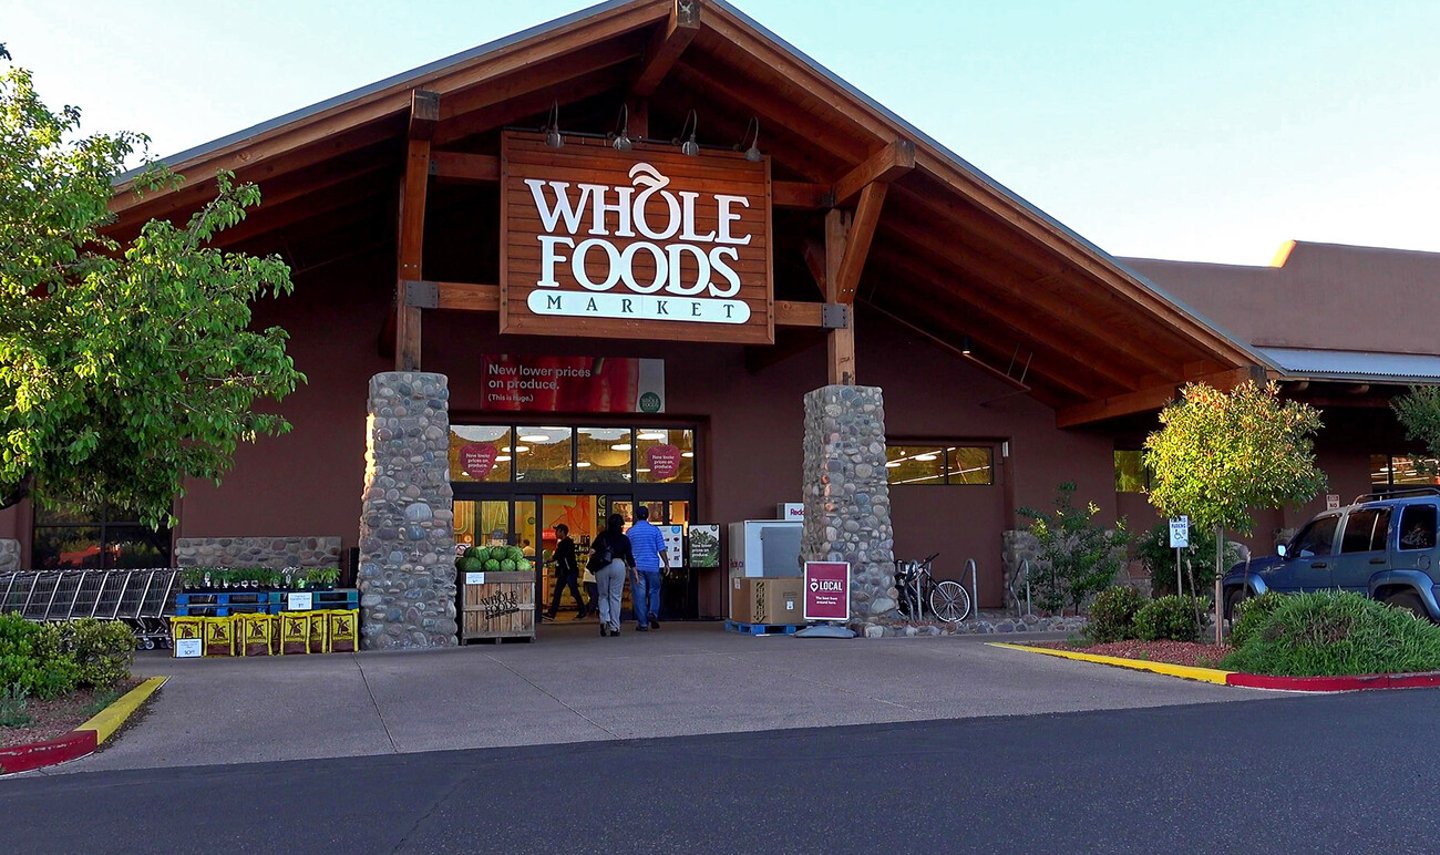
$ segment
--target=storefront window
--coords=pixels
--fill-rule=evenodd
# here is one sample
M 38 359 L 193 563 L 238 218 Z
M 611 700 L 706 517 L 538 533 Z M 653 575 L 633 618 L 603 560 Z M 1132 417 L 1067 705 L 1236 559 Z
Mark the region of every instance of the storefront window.
M 452 426 L 450 435 L 449 458 L 450 480 L 458 482 L 495 482 L 502 483 L 510 481 L 513 461 L 512 432 L 508 426 Z
M 689 429 L 657 428 L 642 428 L 636 430 L 636 472 L 638 481 L 644 483 L 694 483 L 694 432 Z
M 1139 450 L 1126 450 L 1114 451 L 1115 490 L 1119 493 L 1144 493 L 1149 485 L 1149 474 L 1143 463 L 1143 453 Z
M 514 449 L 517 481 L 542 482 L 570 482 L 572 478 L 572 429 L 567 426 L 518 427 Z
M 940 445 L 889 445 L 887 449 L 887 468 L 888 482 L 892 485 L 989 485 L 994 484 L 993 449 L 988 446 Z
M 629 428 L 579 428 L 577 432 L 577 481 L 584 483 L 607 483 L 628 482 L 631 476 L 630 472 L 634 446 L 634 438 Z
M 32 550 L 33 565 L 43 569 L 114 568 L 152 568 L 170 566 L 171 534 L 168 527 L 156 531 L 140 523 L 135 512 L 105 508 L 97 515 L 86 514 L 73 507 L 62 506 L 52 511 L 37 509 Z
M 1434 486 L 1440 483 L 1440 462 L 1433 458 L 1399 455 L 1371 454 L 1370 459 L 1370 466 L 1372 474 L 1372 487 L 1379 490 L 1394 487 Z

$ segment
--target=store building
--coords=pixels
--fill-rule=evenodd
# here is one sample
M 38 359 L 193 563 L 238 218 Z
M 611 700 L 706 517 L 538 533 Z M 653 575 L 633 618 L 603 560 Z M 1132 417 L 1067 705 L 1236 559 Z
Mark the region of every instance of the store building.
M 1132 494 L 1116 494 L 1117 466 L 1184 382 L 1227 386 L 1266 375 L 1352 403 L 1336 436 L 1337 483 L 1362 488 L 1358 438 L 1392 417 L 1374 405 L 1417 373 L 1393 372 L 1358 391 L 1356 374 L 1325 374 L 1257 345 L 1290 346 L 1228 322 L 1229 297 L 1181 264 L 1115 260 L 720 0 L 626 0 L 596 7 L 264 123 L 168 159 L 188 180 L 184 190 L 136 197 L 122 184 L 113 206 L 122 240 L 152 217 L 183 217 L 212 191 L 217 170 L 260 184 L 266 203 L 222 238 L 225 248 L 282 255 L 294 270 L 295 295 L 256 306 L 256 324 L 284 326 L 307 384 L 282 404 L 294 432 L 241 450 L 221 488 L 196 482 L 177 503 L 177 530 L 152 538 L 125 521 L 39 518 L 25 506 L 0 516 L 18 563 L 51 566 L 103 561 L 336 563 L 353 553 L 400 589 L 422 559 L 384 547 L 414 524 L 433 568 L 446 539 L 499 539 L 543 553 L 558 521 L 583 537 L 605 513 L 647 504 L 661 521 L 723 523 L 774 516 L 777 503 L 805 501 L 811 548 L 858 536 L 864 564 L 940 551 L 937 572 L 957 578 L 967 558 L 977 561 L 981 605 L 1002 605 L 1004 536 L 1022 506 L 1047 507 L 1062 480 L 1113 517 L 1150 513 Z M 671 607 L 689 617 L 723 614 L 724 568 L 693 571 Z M 427 426 L 446 425 L 432 450 L 390 460 L 378 448 L 394 438 L 386 418 L 423 439 Z M 1277 296 L 1274 329 L 1294 331 Z M 410 514 L 391 526 L 371 504 Z

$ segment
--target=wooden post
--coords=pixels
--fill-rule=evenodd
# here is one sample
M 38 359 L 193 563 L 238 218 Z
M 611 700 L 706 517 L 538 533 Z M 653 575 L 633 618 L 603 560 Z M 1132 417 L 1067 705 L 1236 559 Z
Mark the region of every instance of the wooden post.
M 832 209 L 827 213 L 825 223 L 825 256 L 826 296 L 827 302 L 840 302 L 840 279 L 851 223 L 851 214 L 839 209 Z M 852 310 L 849 323 L 841 328 L 831 329 L 827 338 L 827 363 L 828 385 L 855 385 L 856 381 L 854 330 L 854 314 Z
M 421 309 L 407 304 L 407 281 L 422 280 L 424 228 L 427 188 L 430 170 L 430 142 L 439 119 L 439 95 L 415 89 L 412 94 L 406 166 L 400 192 L 397 259 L 395 368 L 400 371 L 421 370 Z

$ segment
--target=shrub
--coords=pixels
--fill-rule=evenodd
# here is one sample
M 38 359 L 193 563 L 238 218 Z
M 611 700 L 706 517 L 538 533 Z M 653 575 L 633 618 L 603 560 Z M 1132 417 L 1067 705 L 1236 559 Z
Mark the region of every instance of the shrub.
M 61 650 L 72 658 L 78 667 L 78 683 L 83 686 L 109 688 L 129 678 L 135 651 L 135 637 L 129 627 L 117 621 L 106 621 L 89 618 L 83 618 L 58 626 Z
M 1198 614 L 1201 606 L 1196 598 L 1171 595 L 1158 598 L 1146 604 L 1135 613 L 1134 622 L 1136 635 L 1140 640 L 1149 641 L 1161 640 L 1194 641 L 1199 633 Z
M 1284 596 L 1271 614 L 1251 635 L 1221 663 L 1223 668 L 1262 674 L 1293 676 L 1331 676 L 1440 670 L 1440 628 L 1407 612 L 1350 592 L 1320 592 Z
M 1169 523 L 1162 520 L 1135 539 L 1135 557 L 1141 562 L 1150 578 L 1152 595 L 1158 596 L 1178 593 L 1172 585 L 1176 580 L 1175 549 L 1169 547 Z M 1196 590 L 1203 592 L 1212 589 L 1215 575 L 1215 533 L 1204 531 L 1192 524 L 1189 528 L 1190 548 L 1181 550 L 1182 561 L 1189 566 L 1184 587 L 1190 588 L 1192 573 Z M 1228 568 L 1241 560 L 1241 554 L 1235 543 L 1227 541 L 1225 547 L 1224 566 Z
M 32 719 L 27 710 L 28 702 L 28 690 L 13 685 L 0 690 L 0 727 L 23 727 L 29 725 Z
M 1239 648 L 1261 628 L 1270 619 L 1274 612 L 1284 600 L 1285 595 L 1272 591 L 1268 591 L 1262 595 L 1245 599 L 1235 606 L 1235 613 L 1231 617 L 1230 643 L 1232 647 Z
M 1086 635 L 1092 642 L 1101 643 L 1123 640 L 1135 637 L 1134 617 L 1146 602 L 1136 589 L 1121 585 L 1100 592 L 1091 605 Z
M 12 688 L 20 690 L 37 699 L 50 699 L 75 689 L 79 669 L 73 658 L 62 651 L 60 641 L 60 630 L 55 626 L 28 622 L 17 613 L 0 614 L 0 688 Z
M 1021 507 L 1018 514 L 1031 520 L 1029 530 L 1038 542 L 1038 565 L 1030 575 L 1031 586 L 1040 607 L 1052 613 L 1060 613 L 1067 604 L 1076 609 L 1092 594 L 1109 587 L 1121 566 L 1130 537 L 1122 518 L 1111 531 L 1093 521 L 1101 511 L 1093 501 L 1082 508 L 1073 507 L 1074 482 L 1065 482 L 1058 486 L 1054 512 L 1047 512 Z

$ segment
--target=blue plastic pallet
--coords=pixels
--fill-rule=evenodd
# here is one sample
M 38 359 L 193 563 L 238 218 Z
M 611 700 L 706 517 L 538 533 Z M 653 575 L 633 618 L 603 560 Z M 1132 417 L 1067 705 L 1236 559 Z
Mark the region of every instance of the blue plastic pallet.
M 751 624 L 728 620 L 724 623 L 726 631 L 742 633 L 757 636 L 776 634 L 792 635 L 805 626 L 802 625 Z
M 358 590 L 352 589 L 340 589 L 338 590 L 312 591 L 312 603 L 311 610 L 355 610 L 359 608 L 359 597 Z M 290 611 L 287 597 L 282 596 L 279 600 L 280 611 L 285 612 Z
M 279 614 L 280 607 L 278 603 L 240 603 L 232 605 L 202 604 L 191 605 L 177 605 L 175 616 L 180 617 L 228 617 L 239 614 Z
M 221 592 L 185 592 L 176 594 L 176 603 L 178 607 L 219 606 L 273 604 L 280 602 L 280 592 L 272 591 L 237 590 Z

